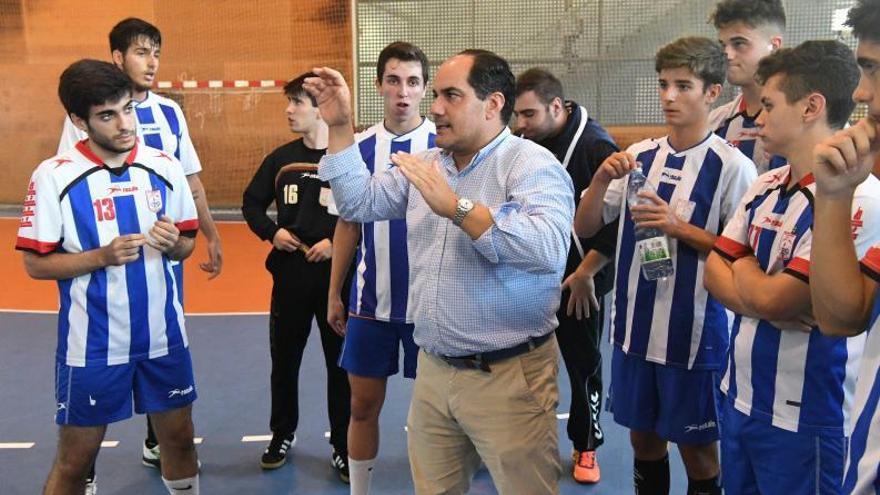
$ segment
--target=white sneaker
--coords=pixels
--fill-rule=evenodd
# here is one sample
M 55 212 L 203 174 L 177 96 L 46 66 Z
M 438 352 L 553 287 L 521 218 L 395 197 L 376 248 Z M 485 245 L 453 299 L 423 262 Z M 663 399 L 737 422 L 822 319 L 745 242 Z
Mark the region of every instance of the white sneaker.
M 161 464 L 160 455 L 160 448 L 158 444 L 151 448 L 147 446 L 145 441 L 142 448 L 142 462 L 145 466 L 153 468 L 159 469 Z
M 95 478 L 87 479 L 85 488 L 84 495 L 97 495 L 97 489 L 96 476 Z

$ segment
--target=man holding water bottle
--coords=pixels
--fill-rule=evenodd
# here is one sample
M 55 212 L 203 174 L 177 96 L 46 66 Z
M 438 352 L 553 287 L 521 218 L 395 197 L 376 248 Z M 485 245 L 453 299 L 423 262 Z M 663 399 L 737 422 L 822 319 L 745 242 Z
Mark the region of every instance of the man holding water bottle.
M 589 237 L 605 224 L 620 218 L 617 248 L 617 271 L 611 314 L 613 351 L 611 406 L 615 421 L 629 429 L 634 453 L 634 480 L 637 493 L 668 493 L 670 480 L 667 448 L 670 441 L 678 445 L 688 476 L 688 494 L 720 494 L 716 403 L 718 370 L 727 349 L 727 316 L 723 307 L 707 293 L 702 284 L 703 266 L 716 238 L 756 174 L 754 164 L 738 150 L 711 132 L 708 120 L 710 108 L 720 94 L 728 60 L 720 44 L 707 38 L 687 37 L 675 41 L 658 51 L 654 66 L 659 75 L 658 93 L 670 134 L 664 137 L 642 141 L 608 157 L 597 171 L 578 208 L 574 226 L 579 235 Z

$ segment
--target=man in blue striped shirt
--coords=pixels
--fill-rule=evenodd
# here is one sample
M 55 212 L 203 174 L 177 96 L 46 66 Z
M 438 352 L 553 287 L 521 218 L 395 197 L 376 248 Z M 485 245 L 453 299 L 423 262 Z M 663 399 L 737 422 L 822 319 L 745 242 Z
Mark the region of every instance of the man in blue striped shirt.
M 415 326 L 414 340 L 421 348 L 408 425 L 409 455 L 416 493 L 464 493 L 482 458 L 500 493 L 556 493 L 561 467 L 555 411 L 557 400 L 557 346 L 553 335 L 574 210 L 573 187 L 566 171 L 549 151 L 535 143 L 511 135 L 507 127 L 514 105 L 514 77 L 506 61 L 485 50 L 467 50 L 443 62 L 437 73 L 431 110 L 437 129 L 436 148 L 414 155 L 399 153 L 392 155 L 393 169 L 371 176 L 355 146 L 351 123 L 349 90 L 341 74 L 328 68 L 315 70 L 320 77 L 307 81 L 330 128 L 328 153 L 318 169 L 322 179 L 329 180 L 342 217 L 359 222 L 396 218 L 406 218 L 410 259 L 410 309 Z

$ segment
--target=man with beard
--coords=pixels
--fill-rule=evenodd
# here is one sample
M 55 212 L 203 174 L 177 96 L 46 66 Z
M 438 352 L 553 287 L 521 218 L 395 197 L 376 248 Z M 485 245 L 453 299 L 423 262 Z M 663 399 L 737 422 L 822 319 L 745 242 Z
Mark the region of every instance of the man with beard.
M 56 422 L 60 427 L 57 455 L 45 487 L 44 494 L 80 494 L 86 489 L 86 479 L 109 424 L 129 418 L 133 412 L 151 415 L 163 453 L 162 476 L 170 494 L 199 494 L 199 479 L 190 408 L 196 393 L 177 280 L 172 265 L 191 255 L 198 226 L 197 213 L 187 181 L 177 160 L 165 152 L 137 144 L 131 79 L 109 63 L 85 59 L 70 66 L 61 76 L 58 93 L 72 123 L 89 137 L 71 149 L 40 164 L 31 178 L 15 248 L 24 251 L 24 265 L 31 278 L 57 280 L 60 294 L 56 364 Z

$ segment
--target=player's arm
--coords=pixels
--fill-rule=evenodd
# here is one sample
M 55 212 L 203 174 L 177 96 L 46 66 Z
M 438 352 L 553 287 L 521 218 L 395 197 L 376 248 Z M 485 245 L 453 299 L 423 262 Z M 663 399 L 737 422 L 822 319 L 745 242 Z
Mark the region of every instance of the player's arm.
M 709 254 L 717 240 L 717 236 L 680 218 L 667 202 L 658 196 L 654 191 L 644 190 L 638 193 L 641 198 L 647 199 L 650 203 L 641 203 L 630 208 L 633 220 L 637 227 L 658 228 L 669 236 L 687 244 L 694 249 L 704 254 Z
M 627 152 L 618 152 L 611 155 L 601 164 L 592 178 L 590 185 L 583 193 L 574 218 L 574 232 L 579 236 L 587 238 L 591 237 L 599 231 L 605 223 L 603 216 L 604 200 L 612 181 L 624 177 L 636 167 L 636 161 L 634 156 Z M 577 190 L 575 194 L 581 194 Z
M 839 132 L 814 148 L 814 164 L 813 171 L 816 183 L 813 236 L 811 259 L 811 292 L 815 317 L 822 332 L 827 334 L 841 336 L 855 335 L 865 330 L 871 314 L 877 284 L 860 271 L 851 228 L 852 203 L 855 190 L 871 173 L 880 143 L 876 122 L 869 117 Z M 872 248 L 865 257 L 866 273 L 873 264 L 871 259 L 876 252 Z
M 220 274 L 223 262 L 221 241 L 218 229 L 217 229 L 210 211 L 204 187 L 200 178 L 199 173 L 193 173 L 186 177 L 192 193 L 193 199 L 195 203 L 199 222 L 199 229 L 205 237 L 207 242 L 208 261 L 200 263 L 199 266 L 203 271 L 210 273 L 208 279 L 211 280 Z
M 338 218 L 335 228 L 332 242 L 333 248 L 328 296 L 328 310 L 327 321 L 338 335 L 345 335 L 345 324 L 347 317 L 341 296 L 347 273 L 350 268 L 360 236 L 360 224 L 349 222 Z
M 79 253 L 68 253 L 54 252 L 43 254 L 39 254 L 33 251 L 23 250 L 23 259 L 26 272 L 34 279 L 45 280 L 61 280 L 73 278 L 110 266 L 119 266 L 137 260 L 140 255 L 140 248 L 146 243 L 144 234 L 132 234 L 116 237 L 108 245 Z
M 594 280 L 595 275 L 610 261 L 609 257 L 597 250 L 591 249 L 586 254 L 575 271 L 562 282 L 562 291 L 571 290 L 566 311 L 567 316 L 575 315 L 577 319 L 589 318 L 591 311 L 598 311 L 599 305 L 596 295 Z
M 859 334 L 866 329 L 871 315 L 877 283 L 860 269 L 851 229 L 851 212 L 852 198 L 831 198 L 817 193 L 814 205 L 814 234 L 811 258 L 811 291 L 814 315 L 821 331 L 826 334 L 837 336 L 850 336 Z
M 745 316 L 758 317 L 749 306 L 744 303 L 737 290 L 733 278 L 733 272 L 731 268 L 731 261 L 722 256 L 718 251 L 712 251 L 709 255 L 705 264 L 704 273 L 704 285 L 711 295 L 727 308 L 734 312 Z
M 739 295 L 744 305 L 752 310 L 759 318 L 770 321 L 793 321 L 810 311 L 811 306 L 809 281 L 804 271 L 792 269 L 792 265 L 799 260 L 793 260 L 785 270 L 771 275 L 766 273 L 760 266 L 755 256 L 749 255 L 737 259 L 731 266 L 734 284 Z

